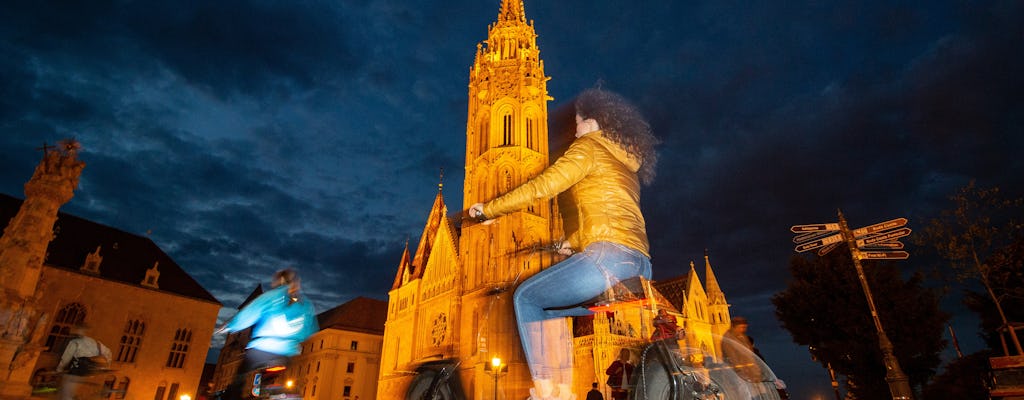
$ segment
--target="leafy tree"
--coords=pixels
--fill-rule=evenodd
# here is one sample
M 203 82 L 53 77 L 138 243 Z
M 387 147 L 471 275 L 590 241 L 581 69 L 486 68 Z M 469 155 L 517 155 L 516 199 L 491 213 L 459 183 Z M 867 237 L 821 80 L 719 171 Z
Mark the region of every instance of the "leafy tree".
M 998 292 L 1005 293 L 1002 297 L 1001 306 L 1005 311 L 1006 318 L 1010 321 L 1024 321 L 1024 296 L 1018 294 L 1024 287 L 1024 234 L 1010 245 L 1001 249 L 993 258 L 997 259 L 1004 258 L 1009 260 L 1011 267 L 1001 271 L 995 280 L 1000 282 L 1006 288 Z M 1001 335 L 998 330 L 1003 326 L 1003 322 L 992 299 L 986 292 L 966 290 L 962 301 L 969 309 L 979 315 L 982 336 L 990 349 L 999 349 L 999 355 L 1004 355 L 1004 347 L 1012 346 L 1012 338 L 1008 341 L 1008 335 Z
M 987 376 L 989 370 L 988 359 L 993 355 L 988 351 L 982 351 L 954 360 L 947 365 L 943 373 L 937 376 L 922 392 L 922 398 L 929 400 L 959 400 L 976 399 L 981 400 L 988 399 Z
M 793 278 L 785 290 L 773 296 L 772 301 L 776 308 L 776 316 L 790 333 L 795 343 L 809 346 L 812 356 L 823 365 L 831 364 L 837 374 L 846 376 L 846 388 L 859 399 L 891 398 L 877 333 L 864 293 L 860 285 L 849 250 L 838 248 L 824 257 L 794 256 L 789 267 Z M 907 281 L 902 280 L 896 263 L 866 260 L 862 263 L 882 325 L 894 348 L 894 352 L 912 387 L 920 388 L 934 373 L 940 362 L 939 354 L 946 344 L 943 338 L 943 328 L 950 315 L 939 310 L 939 295 L 937 291 L 922 287 L 922 274 L 915 274 Z
M 1015 301 L 1019 304 L 1024 295 L 1022 259 L 1024 261 L 1024 227 L 1018 219 L 1024 214 L 1024 199 L 1005 199 L 998 188 L 983 189 L 976 187 L 972 180 L 966 187 L 960 189 L 950 197 L 955 207 L 941 212 L 940 216 L 929 221 L 922 234 L 914 242 L 932 247 L 943 257 L 950 261 L 957 279 L 961 281 L 976 279 L 980 282 L 998 318 L 996 329 L 988 325 L 989 333 L 1010 325 L 1004 302 Z M 1010 329 L 1010 344 L 1017 354 L 1024 354 L 1017 334 Z M 967 295 L 965 303 L 979 311 L 985 302 Z M 986 313 L 980 312 L 984 319 Z

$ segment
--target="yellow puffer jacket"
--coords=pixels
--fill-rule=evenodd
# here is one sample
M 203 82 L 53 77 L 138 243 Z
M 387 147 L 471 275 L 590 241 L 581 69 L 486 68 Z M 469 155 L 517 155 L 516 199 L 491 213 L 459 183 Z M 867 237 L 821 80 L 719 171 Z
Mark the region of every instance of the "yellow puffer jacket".
M 564 155 L 534 178 L 509 192 L 484 204 L 483 211 L 489 219 L 516 211 L 539 199 L 549 199 L 568 189 L 576 206 L 575 215 L 563 215 L 566 219 L 575 217 L 579 228 L 568 237 L 573 248 L 578 251 L 595 242 L 604 241 L 625 245 L 649 256 L 649 248 L 644 219 L 639 207 L 640 184 L 636 173 L 641 165 L 638 161 L 618 145 L 603 136 L 601 131 L 595 131 L 574 140 Z M 561 210 L 566 214 L 574 211 Z

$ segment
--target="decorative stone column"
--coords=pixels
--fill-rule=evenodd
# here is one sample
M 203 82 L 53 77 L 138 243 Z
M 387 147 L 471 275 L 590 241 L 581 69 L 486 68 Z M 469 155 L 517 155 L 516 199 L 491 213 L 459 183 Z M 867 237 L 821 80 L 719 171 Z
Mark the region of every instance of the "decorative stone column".
M 25 200 L 18 212 L 9 222 L 0 238 L 0 290 L 4 294 L 0 299 L 0 398 L 28 398 L 31 394 L 30 379 L 38 357 L 44 346 L 40 343 L 47 327 L 49 316 L 37 309 L 38 299 L 41 294 L 40 277 L 48 246 L 54 236 L 53 228 L 58 216 L 58 209 L 73 197 L 78 180 L 85 163 L 77 159 L 77 152 L 80 146 L 75 140 L 66 140 L 59 143 L 57 147 L 43 145 L 44 156 L 29 182 L 25 184 Z

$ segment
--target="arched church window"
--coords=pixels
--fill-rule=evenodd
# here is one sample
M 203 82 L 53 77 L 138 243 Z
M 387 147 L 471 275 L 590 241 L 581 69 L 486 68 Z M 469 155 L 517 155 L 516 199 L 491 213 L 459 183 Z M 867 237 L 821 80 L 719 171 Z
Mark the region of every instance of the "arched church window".
M 481 118 L 479 125 L 479 131 L 477 135 L 479 143 L 479 155 L 483 154 L 488 150 L 489 131 L 487 122 L 487 118 Z
M 128 320 L 121 336 L 118 351 L 115 357 L 115 361 L 127 363 L 134 363 L 136 355 L 141 344 L 141 339 L 145 331 L 145 323 L 140 320 Z
M 514 128 L 513 117 L 510 112 L 503 115 L 503 128 L 502 145 L 514 145 L 513 136 Z
M 535 128 L 535 120 L 531 117 L 526 118 L 526 147 L 532 150 L 537 150 L 536 146 L 536 142 L 535 135 L 536 135 Z
M 86 316 L 86 310 L 85 306 L 79 303 L 70 303 L 61 308 L 56 315 L 50 330 L 46 342 L 47 351 L 54 352 L 62 352 L 67 343 L 71 337 L 71 328 L 76 325 L 83 323 Z

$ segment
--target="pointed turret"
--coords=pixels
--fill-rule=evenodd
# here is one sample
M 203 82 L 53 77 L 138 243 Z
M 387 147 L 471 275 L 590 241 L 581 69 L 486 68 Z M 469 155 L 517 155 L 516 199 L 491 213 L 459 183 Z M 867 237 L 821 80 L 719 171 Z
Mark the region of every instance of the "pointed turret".
M 731 319 L 729 309 L 730 305 L 727 301 L 724 293 L 721 289 L 712 268 L 709 258 L 709 254 L 706 248 L 704 256 L 705 260 L 706 281 L 708 304 L 708 310 L 711 324 L 710 328 L 715 337 L 721 337 L 730 327 Z M 720 359 L 722 354 L 721 340 L 714 340 L 714 350 L 715 358 Z
M 706 248 L 704 254 L 705 265 L 706 283 L 705 285 L 710 305 L 727 304 L 725 296 L 720 287 L 709 260 L 708 250 Z
M 437 232 L 446 221 L 447 217 L 447 208 L 444 201 L 441 189 L 441 185 L 439 185 L 439 190 L 430 212 L 414 257 L 410 265 L 409 276 L 410 280 L 422 277 L 425 268 L 432 251 Z
M 391 290 L 397 289 L 404 283 L 406 274 L 407 274 L 410 267 L 410 261 L 409 242 L 407 238 L 405 246 L 392 287 Z
M 503 0 L 499 11 L 498 18 L 499 23 L 505 22 L 526 23 L 524 5 L 522 0 Z

